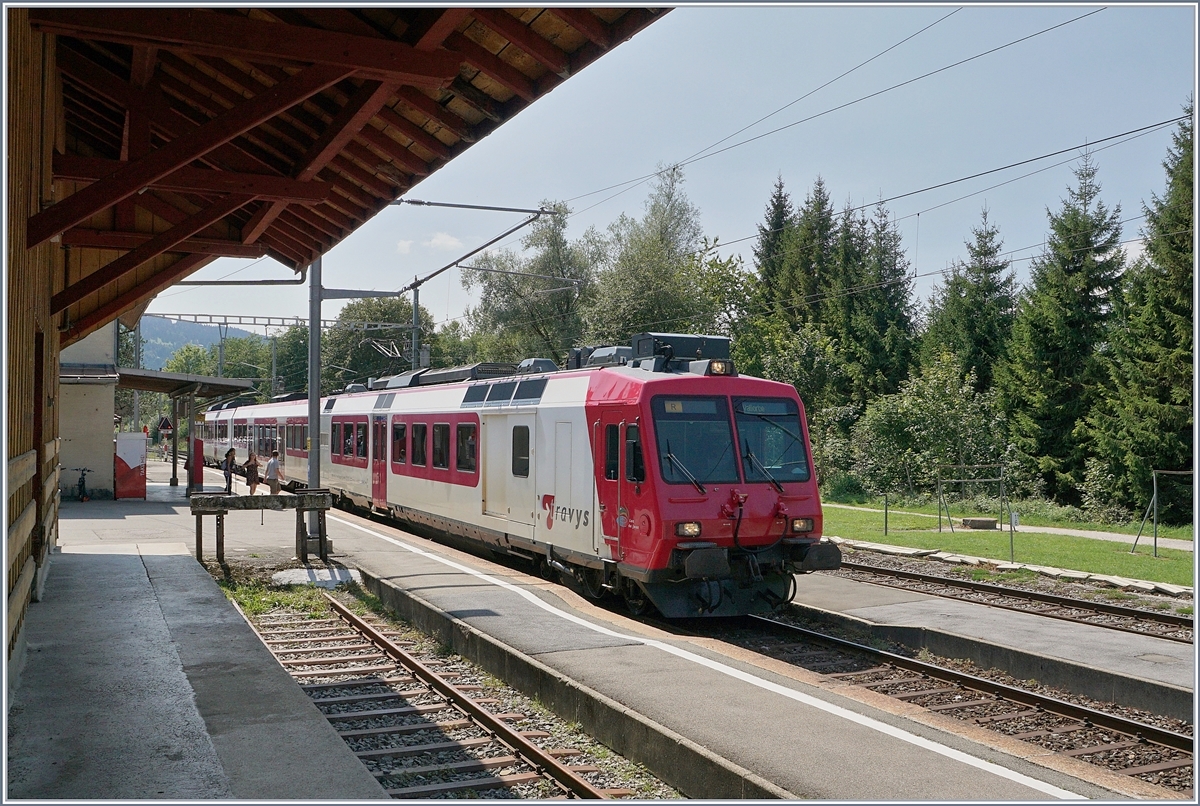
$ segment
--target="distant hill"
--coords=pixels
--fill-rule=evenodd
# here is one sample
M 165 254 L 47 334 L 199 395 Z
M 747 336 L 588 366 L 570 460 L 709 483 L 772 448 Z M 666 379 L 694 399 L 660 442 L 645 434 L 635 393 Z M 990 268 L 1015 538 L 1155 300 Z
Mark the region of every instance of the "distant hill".
M 206 348 L 220 342 L 220 331 L 218 326 L 166 319 L 146 314 L 141 320 L 141 332 L 143 340 L 142 357 L 142 366 L 146 369 L 161 370 L 166 362 L 178 349 L 186 344 L 194 344 Z M 229 327 L 226 331 L 226 338 L 234 337 L 263 336 L 239 328 Z

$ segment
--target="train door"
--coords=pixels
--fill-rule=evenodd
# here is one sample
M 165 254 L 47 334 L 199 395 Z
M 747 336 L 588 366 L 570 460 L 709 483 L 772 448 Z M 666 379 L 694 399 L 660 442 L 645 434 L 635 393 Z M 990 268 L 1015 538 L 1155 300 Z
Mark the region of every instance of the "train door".
M 485 419 L 485 431 L 486 435 L 484 513 L 505 518 L 513 522 L 532 525 L 537 509 L 534 490 L 533 462 L 535 431 L 534 415 L 491 416 Z
M 375 415 L 372 422 L 371 449 L 372 502 L 375 507 L 382 509 L 387 509 L 387 483 L 388 473 L 387 462 L 388 458 L 387 443 L 387 415 Z
M 622 414 L 616 410 L 603 410 L 594 431 L 593 457 L 596 463 L 596 505 L 594 509 L 598 513 L 599 523 L 596 534 L 597 549 L 601 541 L 618 541 L 618 520 L 621 508 L 620 493 L 620 458 Z

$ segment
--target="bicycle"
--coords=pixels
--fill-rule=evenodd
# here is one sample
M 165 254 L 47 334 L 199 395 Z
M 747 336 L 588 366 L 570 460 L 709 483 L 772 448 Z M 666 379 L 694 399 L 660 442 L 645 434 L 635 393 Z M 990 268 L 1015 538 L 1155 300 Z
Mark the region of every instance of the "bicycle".
M 90 498 L 87 493 L 86 482 L 86 473 L 93 472 L 91 468 L 81 467 L 71 469 L 74 471 L 80 471 L 79 479 L 76 485 L 78 500 L 82 502 L 88 502 Z

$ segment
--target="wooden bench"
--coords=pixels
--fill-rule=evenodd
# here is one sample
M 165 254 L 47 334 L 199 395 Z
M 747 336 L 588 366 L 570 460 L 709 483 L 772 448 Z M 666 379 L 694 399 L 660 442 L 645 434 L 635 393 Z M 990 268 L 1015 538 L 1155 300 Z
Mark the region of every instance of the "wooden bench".
M 216 559 L 224 564 L 224 516 L 231 511 L 267 510 L 280 511 L 292 509 L 296 510 L 296 556 L 302 562 L 308 562 L 309 540 L 304 520 L 305 513 L 316 511 L 318 523 L 317 553 L 322 561 L 328 561 L 328 545 L 325 514 L 332 505 L 332 495 L 328 489 L 301 489 L 296 491 L 294 495 L 258 495 L 200 494 L 193 495 L 190 500 L 192 514 L 196 516 L 196 557 L 198 561 L 202 560 L 203 546 L 203 515 L 216 515 Z

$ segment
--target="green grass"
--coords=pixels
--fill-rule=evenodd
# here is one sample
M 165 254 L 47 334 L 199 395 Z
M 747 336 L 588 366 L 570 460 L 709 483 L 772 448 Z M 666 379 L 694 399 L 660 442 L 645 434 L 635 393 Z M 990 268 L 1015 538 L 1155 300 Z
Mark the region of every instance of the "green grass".
M 1193 586 L 1193 557 L 1191 552 L 1160 548 L 1158 558 L 1152 557 L 1149 545 L 1139 545 L 1137 553 L 1131 555 L 1127 544 L 1087 538 L 1024 532 L 1014 536 L 1015 562 Z M 940 550 L 1008 562 L 1010 555 L 1009 533 L 1005 532 L 976 532 L 960 530 L 956 533 L 931 531 L 929 519 L 917 516 L 893 515 L 889 517 L 889 535 L 883 536 L 883 519 L 881 513 L 829 507 L 824 509 L 824 534 L 840 537 L 917 548 Z
M 1019 517 L 1021 526 L 1043 526 L 1136 535 L 1141 520 L 1130 523 L 1109 523 L 1058 518 L 1040 511 L 1054 507 L 1043 502 L 1031 502 L 1013 501 L 1012 507 Z M 951 517 L 999 517 L 998 507 L 985 508 L 975 505 L 949 502 Z M 897 502 L 892 499 L 888 509 L 920 513 L 937 518 L 937 503 L 924 503 L 912 501 Z M 1158 529 L 1159 537 L 1192 540 L 1194 536 L 1193 525 L 1167 525 L 1160 522 Z M 864 499 L 841 501 L 830 499 L 834 503 L 883 509 L 883 499 L 868 497 Z M 1148 521 L 1143 529 L 1143 539 L 1152 535 L 1152 523 Z M 889 527 L 894 516 L 889 516 Z

